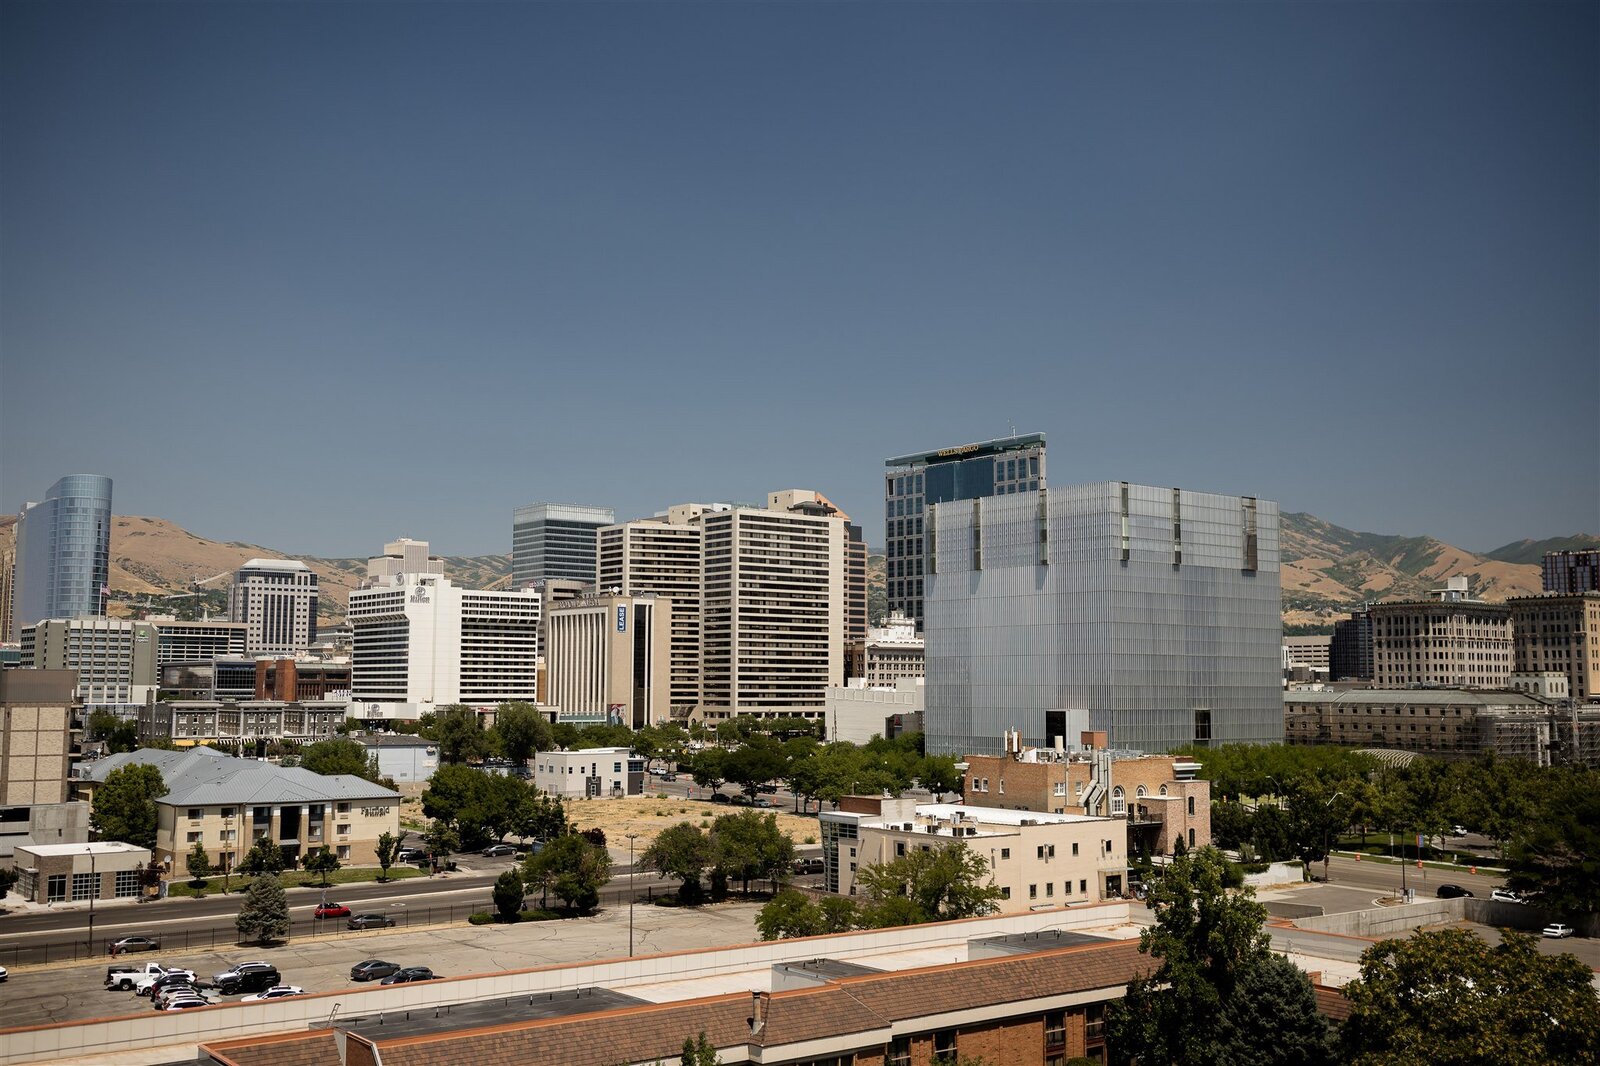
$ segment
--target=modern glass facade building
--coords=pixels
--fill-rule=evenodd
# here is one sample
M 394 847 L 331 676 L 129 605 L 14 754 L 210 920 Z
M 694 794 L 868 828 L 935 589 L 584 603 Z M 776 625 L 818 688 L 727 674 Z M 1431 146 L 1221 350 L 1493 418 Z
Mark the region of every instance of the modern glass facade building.
M 1111 746 L 1157 752 L 1187 743 L 1274 742 L 1283 740 L 1278 504 L 1253 498 L 1108 482 L 933 504 L 927 511 L 926 732 L 929 752 L 999 754 L 1006 730 L 1019 730 L 1024 745 L 1048 746 L 1056 735 L 1076 744 L 1069 721 L 1108 732 Z
M 51 486 L 42 502 L 26 504 L 18 518 L 11 632 L 19 635 L 22 628 L 42 620 L 103 616 L 105 611 L 104 590 L 108 587 L 112 492 L 112 479 L 98 475 L 66 475 Z
M 594 583 L 597 573 L 597 541 L 599 529 L 615 522 L 614 512 L 611 508 L 547 503 L 536 503 L 514 509 L 512 547 L 513 589 L 522 590 L 538 580 L 557 579 Z
M 923 626 L 925 580 L 924 527 L 926 507 L 945 502 L 976 499 L 1033 491 L 1045 486 L 1045 435 L 1032 433 L 886 459 L 885 529 L 887 606 L 890 613 L 900 613 L 915 620 L 919 629 Z

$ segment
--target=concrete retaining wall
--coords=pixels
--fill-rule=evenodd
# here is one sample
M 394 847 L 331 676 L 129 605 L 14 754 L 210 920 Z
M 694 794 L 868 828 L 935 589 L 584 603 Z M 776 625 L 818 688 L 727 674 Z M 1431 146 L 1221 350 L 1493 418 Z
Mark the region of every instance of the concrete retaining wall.
M 1308 930 L 1377 938 L 1401 937 L 1410 931 L 1425 925 L 1459 921 L 1466 917 L 1465 904 L 1479 901 L 1458 898 L 1429 900 L 1412 904 L 1296 919 L 1293 924 L 1297 927 Z
M 948 946 L 952 961 L 965 961 L 968 939 L 1055 929 L 1097 928 L 1129 922 L 1127 902 L 1109 902 L 952 922 L 883 929 L 596 962 L 560 964 L 540 968 L 392 986 L 367 986 L 253 1004 L 229 1004 L 170 1013 L 146 1011 L 135 1015 L 0 1031 L 0 1065 L 60 1059 L 75 1060 L 118 1051 L 202 1042 L 325 1025 L 336 1010 L 339 1017 L 364 1016 L 601 986 L 622 988 L 634 984 L 752 970 L 770 971 L 772 964 L 823 957 L 843 959 L 886 952 Z
M 1269 865 L 1268 869 L 1260 873 L 1244 875 L 1244 882 L 1248 887 L 1267 887 L 1284 884 L 1298 884 L 1305 881 L 1304 868 L 1298 863 L 1286 863 L 1274 862 Z
M 1296 919 L 1321 916 L 1325 913 L 1324 908 L 1316 905 L 1297 904 L 1280 901 L 1265 901 L 1263 905 L 1269 915 L 1280 918 L 1291 919 Z

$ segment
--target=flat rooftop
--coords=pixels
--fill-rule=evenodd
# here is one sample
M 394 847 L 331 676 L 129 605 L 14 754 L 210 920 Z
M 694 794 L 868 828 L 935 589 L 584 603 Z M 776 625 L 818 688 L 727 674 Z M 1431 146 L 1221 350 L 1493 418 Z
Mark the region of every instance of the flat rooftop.
M 1045 445 L 1044 433 L 1027 433 L 887 458 L 884 466 L 891 468 L 960 460 L 1018 450 L 1036 445 Z
M 36 856 L 49 857 L 83 855 L 114 855 L 135 853 L 148 854 L 148 850 L 123 842 L 103 841 L 98 842 L 22 845 L 18 845 Z
M 472 1029 L 597 1012 L 642 1004 L 646 1001 L 607 988 L 588 987 L 574 990 L 533 994 L 502 999 L 387 1012 L 339 1019 L 336 1028 L 355 1032 L 374 1041 L 436 1034 L 463 1029 Z

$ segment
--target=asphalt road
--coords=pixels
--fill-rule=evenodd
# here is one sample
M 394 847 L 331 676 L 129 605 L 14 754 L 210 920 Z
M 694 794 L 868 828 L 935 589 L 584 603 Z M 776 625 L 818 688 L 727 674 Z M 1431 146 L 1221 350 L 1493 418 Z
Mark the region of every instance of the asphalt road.
M 1426 867 L 1418 871 L 1414 863 L 1406 866 L 1403 873 L 1405 886 L 1415 889 L 1418 898 L 1433 898 L 1439 885 L 1447 883 L 1461 886 L 1481 897 L 1487 897 L 1491 890 L 1504 884 L 1504 879 L 1501 875 L 1473 874 L 1468 866 L 1449 870 Z M 1402 869 L 1400 865 L 1337 857 L 1329 863 L 1329 883 L 1381 890 L 1386 895 L 1398 895 L 1402 885 Z M 1313 872 L 1321 876 L 1320 864 L 1313 864 Z

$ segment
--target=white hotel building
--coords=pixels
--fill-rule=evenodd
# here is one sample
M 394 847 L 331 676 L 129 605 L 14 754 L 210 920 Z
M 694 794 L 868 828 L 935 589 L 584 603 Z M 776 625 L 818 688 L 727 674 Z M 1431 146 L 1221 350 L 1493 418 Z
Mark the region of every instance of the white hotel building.
M 537 591 L 481 591 L 458 588 L 443 575 L 426 573 L 377 576 L 371 586 L 350 593 L 348 618 L 352 631 L 352 697 L 349 716 L 373 723 L 417 719 L 443 706 L 460 703 L 488 710 L 505 701 L 535 701 L 541 594 Z

